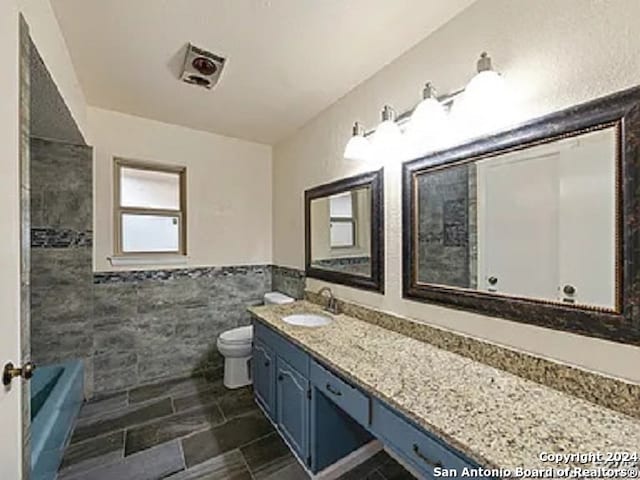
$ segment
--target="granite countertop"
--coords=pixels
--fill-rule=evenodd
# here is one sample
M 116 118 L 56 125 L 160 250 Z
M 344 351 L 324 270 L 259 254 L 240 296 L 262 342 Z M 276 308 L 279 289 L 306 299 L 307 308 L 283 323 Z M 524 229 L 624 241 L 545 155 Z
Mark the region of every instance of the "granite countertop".
M 485 467 L 509 469 L 577 466 L 585 468 L 591 466 L 575 462 L 554 465 L 539 460 L 540 453 L 640 452 L 640 420 L 633 418 L 436 347 L 345 315 L 330 315 L 335 319 L 330 325 L 318 328 L 296 327 L 281 321 L 282 317 L 293 313 L 320 312 L 328 315 L 320 306 L 306 301 L 299 301 L 288 305 L 251 307 L 248 311 L 259 320 L 273 328 L 359 386 L 393 406 L 427 430 L 435 434 Z

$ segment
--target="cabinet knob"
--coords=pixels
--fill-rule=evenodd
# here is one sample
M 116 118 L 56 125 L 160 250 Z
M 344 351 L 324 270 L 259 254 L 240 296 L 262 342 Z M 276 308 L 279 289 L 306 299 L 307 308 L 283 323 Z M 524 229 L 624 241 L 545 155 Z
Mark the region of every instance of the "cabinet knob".
M 576 292 L 576 290 L 574 286 L 569 284 L 566 284 L 563 288 L 563 292 L 567 295 L 574 295 Z
M 284 376 L 281 374 L 279 374 L 277 378 L 279 380 L 277 381 L 282 381 L 284 380 Z
M 494 276 L 490 276 L 488 279 L 488 283 L 493 286 L 497 284 L 498 282 L 498 278 Z
M 267 360 L 264 362 L 264 366 L 266 367 L 270 366 L 270 362 L 271 361 Z

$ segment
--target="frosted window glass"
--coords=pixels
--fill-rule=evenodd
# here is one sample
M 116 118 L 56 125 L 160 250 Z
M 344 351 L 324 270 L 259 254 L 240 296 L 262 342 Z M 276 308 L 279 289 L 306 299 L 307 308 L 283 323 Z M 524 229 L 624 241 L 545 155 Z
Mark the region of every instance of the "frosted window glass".
M 352 192 L 346 192 L 346 193 L 335 195 L 330 197 L 330 216 L 334 218 L 352 218 L 353 214 L 353 209 Z
M 139 169 L 134 168 L 122 167 L 120 171 L 121 172 L 120 187 L 121 207 L 148 208 L 171 210 L 180 210 L 180 175 L 177 173 L 163 172 Z
M 330 237 L 331 235 L 331 247 L 349 247 L 354 245 L 354 226 L 352 222 L 331 222 Z
M 179 249 L 180 221 L 179 217 L 175 216 L 141 215 L 133 214 L 123 214 L 122 223 L 122 236 L 123 252 L 177 252 Z

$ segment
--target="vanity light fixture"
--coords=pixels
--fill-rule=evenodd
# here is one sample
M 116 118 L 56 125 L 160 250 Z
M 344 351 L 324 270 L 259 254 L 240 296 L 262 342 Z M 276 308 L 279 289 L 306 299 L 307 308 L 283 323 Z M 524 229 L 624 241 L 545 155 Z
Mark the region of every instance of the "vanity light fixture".
M 397 116 L 395 110 L 386 104 L 382 112 L 382 121 L 374 131 L 363 132 L 359 124 L 354 125 L 354 132 L 345 149 L 345 158 L 354 159 L 375 158 L 383 161 L 392 157 L 404 161 L 407 156 L 418 156 L 435 147 L 441 147 L 451 139 L 466 136 L 467 127 L 471 127 L 469 133 L 478 133 L 486 127 L 491 128 L 502 120 L 505 110 L 504 88 L 505 84 L 503 77 L 493 69 L 491 58 L 486 52 L 482 52 L 476 66 L 477 73 L 464 88 L 444 95 L 438 96 L 431 83 L 427 83 L 423 91 L 423 99 L 416 107 Z M 450 117 L 454 117 L 456 126 L 454 134 Z M 366 137 L 372 134 L 372 139 L 365 147 Z M 401 127 L 408 134 L 403 137 Z
M 359 122 L 355 122 L 353 126 L 352 135 L 345 148 L 344 155 L 344 159 L 359 161 L 367 161 L 371 159 L 373 151 L 372 146 L 368 139 L 365 136 L 365 129 Z

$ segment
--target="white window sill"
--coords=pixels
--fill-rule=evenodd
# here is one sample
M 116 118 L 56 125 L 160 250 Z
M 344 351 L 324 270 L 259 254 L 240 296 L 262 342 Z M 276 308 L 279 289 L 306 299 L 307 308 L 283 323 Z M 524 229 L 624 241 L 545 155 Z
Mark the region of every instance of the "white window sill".
M 107 257 L 112 266 L 144 266 L 155 265 L 159 266 L 178 265 L 186 265 L 188 260 L 187 255 L 142 255 L 138 256 L 134 255 Z

